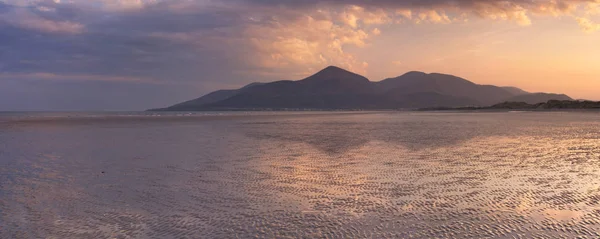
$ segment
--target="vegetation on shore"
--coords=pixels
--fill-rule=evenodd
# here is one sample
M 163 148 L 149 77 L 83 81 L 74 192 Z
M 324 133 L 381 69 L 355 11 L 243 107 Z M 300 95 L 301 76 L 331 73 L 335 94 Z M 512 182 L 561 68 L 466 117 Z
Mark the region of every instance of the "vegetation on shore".
M 562 100 L 548 100 L 550 101 L 539 103 L 534 104 L 530 104 L 523 102 L 505 102 L 486 107 L 458 107 L 454 108 L 448 107 L 424 108 L 419 110 L 423 111 L 440 110 L 559 110 L 563 109 L 567 110 L 576 109 L 600 109 L 600 102 L 590 101 Z

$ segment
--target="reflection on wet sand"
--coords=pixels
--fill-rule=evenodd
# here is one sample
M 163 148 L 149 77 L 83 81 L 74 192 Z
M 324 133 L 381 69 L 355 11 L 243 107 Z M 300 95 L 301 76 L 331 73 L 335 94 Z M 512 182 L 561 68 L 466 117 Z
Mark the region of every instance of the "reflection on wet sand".
M 600 137 L 597 133 L 599 118 L 596 114 L 561 114 L 549 119 L 546 114 L 437 114 L 380 113 L 353 115 L 321 115 L 313 117 L 255 117 L 171 124 L 94 123 L 86 127 L 65 127 L 41 132 L 38 125 L 6 130 L 0 135 L 1 168 L 0 215 L 0 238 L 29 237 L 204 238 L 260 237 L 271 238 L 301 237 L 366 238 L 430 238 L 533 237 L 554 238 L 582 236 L 593 238 L 600 236 L 600 188 L 596 183 L 600 176 Z

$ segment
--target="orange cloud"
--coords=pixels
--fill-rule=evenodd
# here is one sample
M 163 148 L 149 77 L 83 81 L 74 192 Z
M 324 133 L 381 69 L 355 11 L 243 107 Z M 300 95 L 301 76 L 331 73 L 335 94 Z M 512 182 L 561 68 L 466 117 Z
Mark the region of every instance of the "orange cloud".
M 372 30 L 373 35 L 380 35 L 381 34 L 381 30 L 380 30 L 377 28 L 376 28 Z
M 416 19 L 416 23 L 419 23 L 427 21 L 433 23 L 438 23 L 447 24 L 452 22 L 445 12 L 441 11 L 439 12 L 435 10 L 428 10 L 424 11 L 421 11 L 418 15 L 418 19 Z
M 596 23 L 587 18 L 579 17 L 577 17 L 576 20 L 581 28 L 586 32 L 589 33 L 595 32 L 600 30 L 600 23 Z
M 412 19 L 412 10 L 408 9 L 397 9 L 396 12 L 397 15 L 403 17 L 407 19 Z
M 367 32 L 356 25 L 344 23 L 336 23 L 331 12 L 322 12 L 320 16 L 306 15 L 286 22 L 278 21 L 268 24 L 251 25 L 244 31 L 244 38 L 248 39 L 249 43 L 253 50 L 253 55 L 249 56 L 251 64 L 263 68 L 277 68 L 283 71 L 297 69 L 311 69 L 316 70 L 327 65 L 338 65 L 354 71 L 365 73 L 368 65 L 356 59 L 353 55 L 346 53 L 344 48 L 348 46 L 363 47 L 367 45 L 366 41 L 370 36 Z
M 353 28 L 357 28 L 360 22 L 364 25 L 378 25 L 388 23 L 392 21 L 392 19 L 387 12 L 381 9 L 373 9 L 367 10 L 362 7 L 352 5 L 345 8 L 339 15 L 339 20 L 343 23 Z

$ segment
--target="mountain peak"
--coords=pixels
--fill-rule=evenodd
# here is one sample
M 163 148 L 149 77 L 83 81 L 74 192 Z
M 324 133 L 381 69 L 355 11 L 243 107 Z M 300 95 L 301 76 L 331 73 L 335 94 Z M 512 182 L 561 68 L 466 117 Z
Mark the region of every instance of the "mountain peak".
M 358 80 L 368 82 L 369 80 L 363 76 L 357 74 L 341 68 L 336 66 L 328 66 L 315 74 L 303 80 L 309 81 L 339 79 L 337 80 L 343 79 L 347 79 Z
M 398 77 L 420 77 L 428 75 L 427 73 L 419 71 L 412 71 L 408 72 Z
M 213 92 L 194 100 L 178 104 L 161 110 L 179 111 L 188 110 L 288 109 L 389 109 L 412 108 L 477 106 L 491 105 L 501 102 L 509 101 L 524 102 L 544 102 L 550 99 L 563 100 L 569 100 L 569 96 L 554 94 L 528 94 L 516 96 L 507 89 L 517 90 L 513 88 L 505 88 L 489 85 L 479 85 L 462 78 L 446 74 L 412 71 L 395 78 L 391 78 L 378 82 L 372 82 L 362 76 L 335 66 L 329 66 L 302 80 L 294 81 L 278 81 L 267 83 L 254 83 L 236 90 L 222 90 Z
M 331 70 L 329 71 L 333 70 L 342 71 L 347 71 L 339 67 L 332 65 L 331 65 L 326 67 L 321 71 Z
M 426 75 L 427 73 L 419 71 L 410 71 L 405 73 L 406 74 L 415 74 Z
M 327 66 L 327 67 L 316 73 L 315 75 L 322 74 L 351 74 L 356 75 L 356 74 L 342 68 L 335 66 Z

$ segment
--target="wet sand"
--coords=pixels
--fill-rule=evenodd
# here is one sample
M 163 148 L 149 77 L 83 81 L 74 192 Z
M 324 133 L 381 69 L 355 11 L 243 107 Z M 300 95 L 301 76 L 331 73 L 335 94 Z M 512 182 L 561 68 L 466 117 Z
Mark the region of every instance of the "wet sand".
M 584 113 L 462 113 L 408 112 L 290 113 L 280 112 L 255 115 L 134 115 L 35 117 L 5 118 L 0 125 L 0 238 L 366 238 L 575 238 L 599 238 L 600 227 L 600 114 Z

